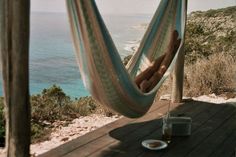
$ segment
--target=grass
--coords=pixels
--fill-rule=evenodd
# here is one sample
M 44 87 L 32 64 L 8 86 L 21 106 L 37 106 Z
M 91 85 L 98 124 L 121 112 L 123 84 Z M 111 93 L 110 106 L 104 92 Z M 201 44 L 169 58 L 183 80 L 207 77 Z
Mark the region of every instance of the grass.
M 185 79 L 184 81 L 185 85 L 184 87 L 185 91 L 185 95 L 190 96 L 197 96 L 205 94 L 215 93 L 218 94 L 236 89 L 235 80 L 236 80 L 235 76 L 236 72 L 236 61 L 231 55 L 227 55 L 222 53 L 217 53 L 208 57 L 208 58 L 197 60 L 195 64 L 193 64 L 186 66 L 185 71 Z

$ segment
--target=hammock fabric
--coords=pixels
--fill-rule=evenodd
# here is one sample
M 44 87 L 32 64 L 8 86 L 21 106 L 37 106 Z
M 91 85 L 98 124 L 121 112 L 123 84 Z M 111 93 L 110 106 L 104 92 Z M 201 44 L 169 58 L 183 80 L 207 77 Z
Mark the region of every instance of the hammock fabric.
M 111 108 L 125 116 L 132 118 L 140 117 L 146 113 L 152 104 L 154 100 L 157 91 L 172 69 L 183 46 L 186 16 L 186 8 L 187 4 L 186 0 L 162 0 L 160 3 L 158 8 L 153 17 L 137 51 L 133 56 L 127 66 L 127 67 L 124 66 L 117 50 L 105 25 L 94 0 L 67 0 L 67 4 L 69 17 L 76 54 L 83 82 L 85 86 L 90 92 L 91 94 L 98 102 Z M 151 92 L 145 93 L 141 92 L 140 90 L 134 82 L 134 78 L 141 72 L 151 65 L 152 62 L 159 57 L 164 54 L 167 49 L 173 30 L 177 30 L 181 41 L 180 45 L 172 62 L 162 78 Z

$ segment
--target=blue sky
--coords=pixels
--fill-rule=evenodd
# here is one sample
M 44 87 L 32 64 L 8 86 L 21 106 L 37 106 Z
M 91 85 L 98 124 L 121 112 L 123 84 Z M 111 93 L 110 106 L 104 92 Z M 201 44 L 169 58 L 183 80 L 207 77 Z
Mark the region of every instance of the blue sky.
M 97 3 L 100 10 L 102 14 L 127 14 L 132 13 L 130 14 L 141 13 L 147 13 L 149 14 L 154 12 L 160 0 L 96 0 Z M 236 5 L 236 0 L 189 0 L 188 3 L 188 12 L 199 10 L 206 10 L 220 8 Z M 66 12 L 65 3 L 66 0 L 31 0 L 31 9 L 32 11 L 43 12 Z

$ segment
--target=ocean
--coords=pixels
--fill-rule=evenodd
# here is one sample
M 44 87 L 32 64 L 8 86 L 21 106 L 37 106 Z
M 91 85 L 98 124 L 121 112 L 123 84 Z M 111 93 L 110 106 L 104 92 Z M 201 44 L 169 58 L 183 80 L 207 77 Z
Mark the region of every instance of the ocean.
M 65 93 L 71 97 L 78 97 L 85 96 L 89 95 L 88 91 L 84 88 L 78 68 L 76 62 L 74 50 L 70 34 L 70 30 L 68 21 L 66 13 L 47 13 L 33 12 L 31 15 L 31 22 L 30 45 L 30 94 L 36 94 L 41 92 L 44 88 L 48 88 L 54 84 L 55 84 L 61 87 Z M 142 26 L 150 21 L 152 15 L 141 14 L 137 15 L 103 15 L 106 24 L 116 46 L 122 58 L 132 53 L 132 49 L 131 48 L 139 42 L 143 35 L 145 30 Z M 0 82 L 0 95 L 2 95 L 2 82 Z

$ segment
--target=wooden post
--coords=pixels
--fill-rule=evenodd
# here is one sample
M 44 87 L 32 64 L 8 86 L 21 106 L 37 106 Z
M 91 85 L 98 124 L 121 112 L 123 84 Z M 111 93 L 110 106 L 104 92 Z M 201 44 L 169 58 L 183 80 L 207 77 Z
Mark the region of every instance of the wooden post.
M 184 45 L 183 45 L 180 50 L 180 52 L 177 59 L 175 67 L 172 74 L 172 85 L 171 102 L 174 103 L 181 103 L 182 101 L 183 93 L 184 75 L 184 57 L 185 59 Z M 182 18 L 185 18 L 181 20 L 184 20 L 184 28 L 182 28 L 182 31 L 184 31 L 186 27 L 187 16 L 187 12 L 188 0 L 182 0 L 183 4 L 182 7 L 185 7 L 182 15 Z M 184 39 L 185 37 L 185 31 L 184 33 Z
M 29 157 L 30 135 L 30 114 L 29 91 L 29 65 L 29 31 L 30 9 L 30 0 L 0 0 L 0 48 L 2 63 L 3 82 L 4 90 L 4 97 L 6 113 L 6 141 L 7 157 Z
M 171 99 L 172 97 L 172 103 L 178 103 L 182 102 L 183 92 L 183 87 L 184 71 L 184 47 L 183 45 L 180 51 L 179 55 L 177 59 L 175 67 L 172 74 L 172 94 Z

